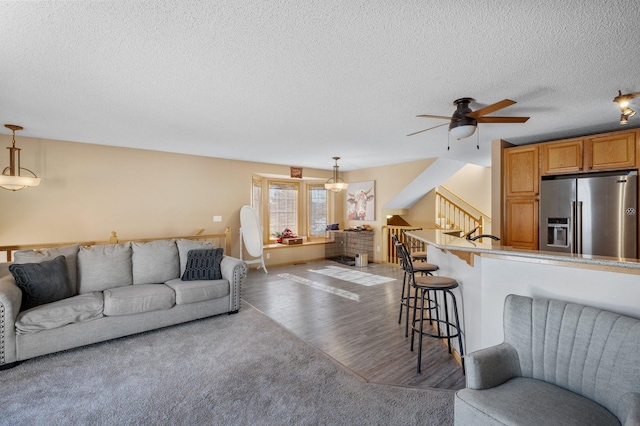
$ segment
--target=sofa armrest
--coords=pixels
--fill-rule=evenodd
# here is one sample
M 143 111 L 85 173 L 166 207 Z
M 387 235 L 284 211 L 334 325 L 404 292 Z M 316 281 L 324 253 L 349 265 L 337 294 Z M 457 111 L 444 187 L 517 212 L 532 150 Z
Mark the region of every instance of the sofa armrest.
M 640 393 L 631 392 L 623 395 L 618 404 L 618 411 L 620 415 L 619 421 L 625 426 L 640 426 Z
M 465 356 L 465 361 L 467 384 L 467 388 L 478 390 L 493 388 L 507 381 L 512 378 L 521 376 L 521 371 L 518 354 L 514 347 L 507 343 L 502 344 L 483 349 L 472 353 Z
M 230 304 L 229 311 L 232 312 L 238 311 L 240 308 L 241 284 L 247 274 L 247 264 L 242 260 L 228 256 L 224 256 L 221 262 L 221 268 L 222 278 L 230 282 Z
M 0 367 L 6 364 L 12 363 L 16 361 L 16 346 L 15 323 L 16 318 L 20 310 L 22 299 L 22 293 L 20 289 L 16 284 L 12 275 L 6 275 L 0 278 Z

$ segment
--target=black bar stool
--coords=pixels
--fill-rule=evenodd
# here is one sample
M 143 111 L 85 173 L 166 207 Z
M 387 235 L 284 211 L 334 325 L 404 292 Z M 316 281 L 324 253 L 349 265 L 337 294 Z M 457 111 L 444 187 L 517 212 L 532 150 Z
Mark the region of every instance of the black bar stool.
M 407 231 L 421 230 L 423 228 L 417 228 L 413 229 L 402 229 L 403 240 L 410 256 L 412 260 L 417 261 L 421 261 L 426 262 L 427 258 L 427 254 L 426 249 L 424 243 L 406 235 Z
M 400 264 L 404 272 L 403 284 L 400 302 L 400 307 L 399 311 L 398 324 L 401 324 L 402 318 L 403 308 L 406 307 L 405 320 L 405 337 L 408 337 L 409 323 L 409 312 L 414 307 L 411 301 L 412 299 L 409 272 L 405 263 L 399 252 L 398 244 L 402 244 L 399 240 L 396 234 L 391 234 L 392 240 L 397 249 L 400 260 Z M 439 269 L 437 265 L 430 264 L 426 262 L 419 262 L 413 267 L 414 272 L 418 272 L 423 275 L 432 275 L 432 272 L 436 271 Z M 425 261 L 426 259 L 426 253 L 425 255 Z
M 443 339 L 447 339 L 449 353 L 451 354 L 451 339 L 458 337 L 463 374 L 465 373 L 463 344 L 461 334 L 456 298 L 451 290 L 458 287 L 458 283 L 455 279 L 447 277 L 430 275 L 416 276 L 412 261 L 405 246 L 401 243 L 396 245 L 398 252 L 407 268 L 407 272 L 411 285 L 415 289 L 413 301 L 413 317 L 411 325 L 412 334 L 411 339 L 411 351 L 413 351 L 415 334 L 418 334 L 418 361 L 417 372 L 421 373 L 422 340 L 423 336 Z M 437 335 L 424 331 L 425 311 L 428 311 L 430 321 L 435 321 L 438 329 Z M 445 319 L 439 319 L 439 306 L 437 298 L 438 292 L 442 295 Z M 449 319 L 448 298 L 453 303 L 454 323 Z M 431 312 L 435 312 L 436 319 L 434 320 Z M 435 296 L 430 297 L 429 291 Z M 415 318 L 420 311 L 419 318 Z

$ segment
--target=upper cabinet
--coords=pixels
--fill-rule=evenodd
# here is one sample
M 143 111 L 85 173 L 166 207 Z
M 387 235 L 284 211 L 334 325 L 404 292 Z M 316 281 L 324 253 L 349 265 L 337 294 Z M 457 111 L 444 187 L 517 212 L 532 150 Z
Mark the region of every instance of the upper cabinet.
M 588 171 L 601 171 L 627 169 L 631 169 L 636 167 L 636 131 L 628 131 L 614 134 L 589 138 L 585 139 L 586 151 L 585 161 L 587 165 Z
M 537 196 L 539 185 L 539 153 L 537 145 L 527 145 L 523 146 L 506 148 L 504 151 L 504 176 L 506 195 L 507 197 L 522 196 Z
M 573 139 L 568 141 L 546 143 L 540 144 L 541 154 L 541 171 L 542 175 L 550 175 L 572 173 L 580 173 L 584 170 L 583 139 Z
M 541 151 L 540 165 L 541 175 L 554 175 L 595 172 L 600 171 L 612 171 L 636 168 L 636 140 L 637 134 L 635 130 L 631 130 L 583 138 L 549 142 L 538 144 Z

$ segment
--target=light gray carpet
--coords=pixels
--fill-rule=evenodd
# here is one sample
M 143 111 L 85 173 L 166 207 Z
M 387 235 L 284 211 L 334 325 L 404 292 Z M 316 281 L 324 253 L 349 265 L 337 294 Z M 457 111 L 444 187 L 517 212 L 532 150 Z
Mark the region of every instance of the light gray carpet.
M 12 369 L 0 371 L 0 425 L 100 424 L 109 425 L 142 424 L 236 425 L 283 424 L 312 424 L 445 425 L 453 423 L 453 392 L 411 389 L 368 383 L 344 368 L 321 352 L 307 345 L 255 309 L 245 304 L 238 315 L 220 316 L 29 360 Z

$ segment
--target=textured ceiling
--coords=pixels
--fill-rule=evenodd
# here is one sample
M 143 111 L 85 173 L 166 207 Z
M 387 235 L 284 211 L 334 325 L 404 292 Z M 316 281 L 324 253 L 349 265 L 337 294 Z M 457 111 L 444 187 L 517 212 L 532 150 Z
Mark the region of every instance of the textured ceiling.
M 542 0 L 534 2 L 506 0 L 437 1 L 409 0 L 250 0 L 202 1 L 0 2 L 0 122 L 24 125 L 23 136 L 84 142 L 325 169 L 331 169 L 333 156 L 341 156 L 340 170 L 350 170 L 434 157 L 445 157 L 482 165 L 490 164 L 490 140 L 502 138 L 518 144 L 622 128 L 613 98 L 619 89 L 625 92 L 640 91 L 640 2 L 636 0 Z M 452 100 L 468 96 L 478 100 L 473 109 L 509 98 L 519 102 L 497 114 L 531 116 L 526 124 L 480 124 L 478 152 L 475 138 L 452 142 L 449 152 L 447 126 L 407 138 L 406 134 L 444 123 L 440 120 L 414 117 L 418 114 L 452 115 Z M 640 114 L 630 120 L 629 127 L 640 126 Z

